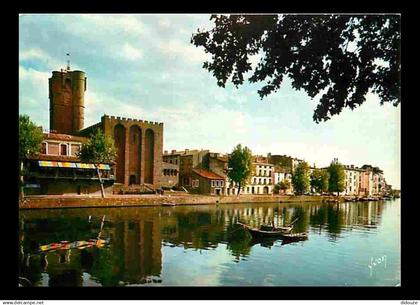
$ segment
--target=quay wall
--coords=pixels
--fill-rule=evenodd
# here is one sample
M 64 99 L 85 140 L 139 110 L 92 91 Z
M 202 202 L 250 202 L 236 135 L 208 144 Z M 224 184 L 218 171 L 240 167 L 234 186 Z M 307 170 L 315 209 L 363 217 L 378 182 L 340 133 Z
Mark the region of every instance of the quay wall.
M 164 203 L 170 202 L 179 205 L 221 204 L 248 203 L 292 202 L 320 202 L 330 200 L 336 200 L 338 197 L 318 196 L 296 196 L 274 195 L 250 195 L 230 196 L 181 195 L 177 196 L 161 195 L 110 195 L 105 198 L 89 196 L 29 196 L 19 203 L 19 209 L 65 208 L 112 207 L 160 206 Z M 337 200 L 344 201 L 344 197 L 339 197 Z

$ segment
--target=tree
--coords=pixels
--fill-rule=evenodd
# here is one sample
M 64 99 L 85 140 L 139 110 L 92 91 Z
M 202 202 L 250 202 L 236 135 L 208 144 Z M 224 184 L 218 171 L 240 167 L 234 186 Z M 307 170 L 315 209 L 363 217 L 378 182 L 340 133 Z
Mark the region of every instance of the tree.
M 310 184 L 309 169 L 309 165 L 307 162 L 303 161 L 298 164 L 293 173 L 292 179 L 292 183 L 295 193 L 301 195 L 305 193 L 309 190 Z
M 274 194 L 279 194 L 280 188 L 280 183 L 278 183 L 274 185 Z
M 113 139 L 108 136 L 105 136 L 100 129 L 96 129 L 96 130 L 90 137 L 87 142 L 82 144 L 81 148 L 77 154 L 78 158 L 83 162 L 89 163 L 93 163 L 95 166 L 96 172 L 100 182 L 101 190 L 101 194 L 104 199 L 105 195 L 103 185 L 103 181 L 100 174 L 99 165 L 102 163 L 112 163 L 115 161 L 117 154 Z
M 197 30 L 190 40 L 196 47 L 203 46 L 205 52 L 212 55 L 212 61 L 204 62 L 203 67 L 216 77 L 218 86 L 224 87 L 229 79 L 236 87 L 243 84 L 246 73 L 253 72 L 248 79 L 249 83 L 266 82 L 258 92 L 261 99 L 270 94 L 279 90 L 285 76 L 291 78 L 293 88 L 299 90 L 303 89 L 313 100 L 320 93 L 322 95 L 312 117 L 315 122 L 325 121 L 338 114 L 346 107 L 353 109 L 365 102 L 367 93 L 371 91 L 379 96 L 381 105 L 387 101 L 396 106 L 400 103 L 400 74 L 401 68 L 400 57 L 400 16 L 396 15 L 273 15 L 212 15 L 209 20 L 214 20 L 215 26 L 212 30 Z M 254 69 L 251 64 L 251 56 L 261 56 L 259 62 Z
M 291 186 L 290 180 L 286 179 L 282 180 L 279 184 L 279 188 L 283 191 L 284 194 L 285 192 L 285 191 L 289 189 Z
M 252 167 L 253 162 L 252 153 L 250 149 L 246 146 L 242 148 L 241 144 L 238 144 L 233 150 L 231 154 L 229 155 L 228 164 L 229 169 L 228 176 L 230 180 L 238 184 L 238 195 L 240 194 L 241 186 L 247 183 L 251 176 L 253 169 L 253 165 Z
M 25 163 L 24 161 L 31 156 L 35 155 L 39 153 L 41 149 L 41 144 L 43 139 L 43 135 L 42 128 L 38 127 L 35 123 L 31 121 L 28 115 L 19 115 L 19 149 L 20 171 L 20 195 L 22 199 L 24 197 L 24 193 L 23 189 L 24 185 L 24 171 L 26 170 L 24 165 Z
M 328 185 L 329 183 L 328 190 L 331 192 L 337 192 L 337 195 L 345 189 L 345 173 L 344 166 L 341 164 L 335 159 L 336 160 L 333 160 L 328 168 L 329 180 Z
M 321 194 L 328 191 L 329 174 L 328 171 L 319 169 L 315 169 L 311 175 L 311 183 L 310 181 L 311 186 L 316 192 Z

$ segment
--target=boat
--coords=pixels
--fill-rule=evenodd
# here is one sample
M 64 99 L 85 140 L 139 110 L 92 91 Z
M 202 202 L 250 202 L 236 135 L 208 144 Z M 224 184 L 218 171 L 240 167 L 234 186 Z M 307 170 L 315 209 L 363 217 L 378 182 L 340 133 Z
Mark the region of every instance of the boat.
M 291 240 L 289 241 L 298 240 L 306 240 L 308 237 L 308 233 L 304 232 L 300 233 L 290 233 L 284 234 L 281 236 L 283 240 Z
M 95 246 L 99 248 L 103 247 L 104 246 L 108 243 L 108 241 L 103 239 L 97 238 L 99 239 L 91 239 L 87 241 L 76 241 L 69 243 L 71 242 L 66 241 L 58 243 L 53 243 L 45 245 L 41 245 L 38 249 L 42 252 L 51 252 L 59 250 L 79 249 L 83 249 Z
M 286 226 L 279 226 L 275 227 L 273 221 L 273 225 L 261 225 L 259 231 L 264 232 L 268 232 L 270 233 L 266 235 L 274 236 L 278 236 L 279 235 L 275 233 L 291 233 L 292 229 L 293 229 L 293 225 L 298 219 L 297 217 L 296 219 Z M 251 227 L 247 225 L 240 222 L 237 223 L 241 225 L 244 227 L 246 227 L 251 228 Z M 254 229 L 257 230 L 259 229 Z
M 261 225 L 260 230 L 267 231 L 279 231 L 285 233 L 290 233 L 292 231 L 293 227 L 292 225 L 290 226 L 284 226 L 276 227 L 265 225 Z
M 265 237 L 278 237 L 282 239 L 295 240 L 302 240 L 307 239 L 308 235 L 307 233 L 292 233 L 284 231 L 284 230 L 272 227 L 271 230 L 265 230 L 253 228 L 251 226 L 238 222 L 252 237 L 252 238 L 257 239 Z
M 173 202 L 165 202 L 161 204 L 164 206 L 173 206 L 177 205 Z

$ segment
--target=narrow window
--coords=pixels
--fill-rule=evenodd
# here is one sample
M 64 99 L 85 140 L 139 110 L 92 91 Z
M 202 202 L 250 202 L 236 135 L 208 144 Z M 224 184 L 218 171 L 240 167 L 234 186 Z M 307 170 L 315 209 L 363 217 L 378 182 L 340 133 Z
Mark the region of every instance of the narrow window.
M 65 144 L 60 144 L 60 154 L 66 156 L 67 154 L 67 145 Z
M 47 143 L 43 142 L 42 144 L 41 151 L 42 154 L 47 154 Z

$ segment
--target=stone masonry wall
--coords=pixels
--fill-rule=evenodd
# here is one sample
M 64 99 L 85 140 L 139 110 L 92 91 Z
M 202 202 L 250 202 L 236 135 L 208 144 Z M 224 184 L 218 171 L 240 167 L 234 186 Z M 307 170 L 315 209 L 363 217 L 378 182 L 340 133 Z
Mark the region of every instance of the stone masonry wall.
M 139 150 L 141 159 L 140 163 L 139 184 L 149 183 L 156 187 L 160 187 L 162 183 L 162 177 L 163 161 L 162 157 L 163 147 L 163 123 L 139 120 L 135 119 L 130 119 L 122 117 L 117 117 L 104 115 L 101 119 L 102 124 L 102 128 L 105 134 L 114 138 L 114 130 L 117 125 L 124 127 L 125 137 L 124 166 L 124 184 L 129 185 L 130 177 L 135 166 L 131 166 L 131 174 L 130 171 L 130 164 L 138 163 L 134 160 L 130 160 L 130 150 L 132 153 L 135 147 L 131 147 L 130 140 L 130 131 L 131 127 L 136 126 L 140 129 L 141 134 L 140 138 L 141 144 Z M 147 146 L 151 144 L 146 143 L 146 133 L 150 134 L 153 133 L 154 138 L 152 150 L 153 162 L 151 169 L 150 164 L 146 164 L 146 155 L 150 155 L 147 150 Z M 147 179 L 146 170 L 149 169 L 153 171 L 153 176 L 151 181 Z M 139 145 L 136 141 L 134 145 Z M 117 172 L 118 170 L 118 163 L 117 165 Z

